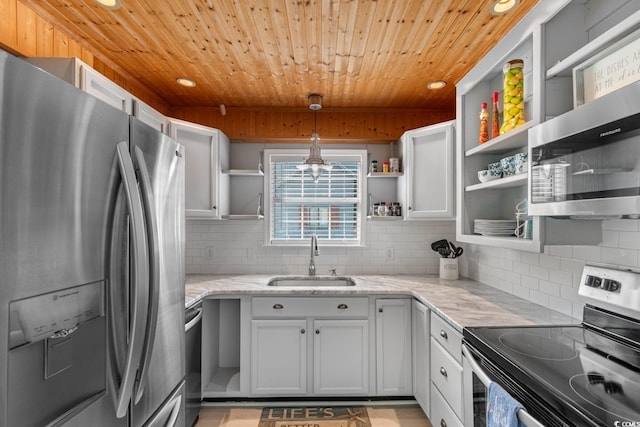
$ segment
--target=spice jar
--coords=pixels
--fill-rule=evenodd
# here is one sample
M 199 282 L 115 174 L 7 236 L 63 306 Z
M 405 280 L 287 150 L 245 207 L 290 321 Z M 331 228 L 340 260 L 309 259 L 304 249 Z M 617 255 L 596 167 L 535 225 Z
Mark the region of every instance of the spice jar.
M 373 173 L 377 173 L 378 171 L 378 164 L 377 160 L 372 160 L 370 166 L 370 172 Z
M 399 171 L 399 158 L 395 157 L 391 157 L 389 160 L 389 171 L 393 173 L 398 173 Z
M 384 173 L 388 173 L 389 171 L 389 163 L 388 161 L 384 161 L 383 164 L 383 171 Z
M 524 64 L 521 59 L 510 60 L 503 68 L 504 76 L 503 111 L 503 122 L 500 131 L 501 135 L 520 126 L 525 123 L 524 114 L 524 79 L 523 68 Z

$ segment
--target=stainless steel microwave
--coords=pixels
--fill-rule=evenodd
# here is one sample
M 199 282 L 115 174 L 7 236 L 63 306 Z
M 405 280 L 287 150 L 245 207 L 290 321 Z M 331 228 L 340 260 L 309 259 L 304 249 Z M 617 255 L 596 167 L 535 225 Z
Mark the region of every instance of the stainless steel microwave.
M 529 215 L 582 218 L 615 217 L 640 218 L 640 82 L 636 82 L 532 128 L 529 132 Z

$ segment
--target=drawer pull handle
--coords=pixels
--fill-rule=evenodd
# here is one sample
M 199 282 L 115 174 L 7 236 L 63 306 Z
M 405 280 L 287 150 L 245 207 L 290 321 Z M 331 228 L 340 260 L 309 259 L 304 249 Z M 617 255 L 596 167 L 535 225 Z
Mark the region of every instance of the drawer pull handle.
M 348 308 L 348 305 L 343 303 L 342 303 L 337 306 L 338 309 L 343 310 Z
M 440 370 L 440 374 L 446 378 L 447 378 L 448 375 L 446 369 L 443 367 L 441 367 Z
M 447 427 L 447 424 L 445 420 L 443 419 L 441 419 L 440 422 L 440 426 L 443 427 Z
M 379 308 L 378 311 L 378 312 L 382 313 L 383 312 L 383 308 Z
M 281 304 L 278 303 L 273 305 L 273 309 L 279 310 L 284 308 L 285 307 Z
M 317 328 L 315 331 L 316 334 L 320 334 L 320 332 Z
M 301 329 L 301 334 L 305 334 L 306 332 L 306 330 L 305 329 Z
M 447 335 L 446 331 L 442 330 L 440 332 L 440 336 L 445 339 L 448 339 L 448 335 Z

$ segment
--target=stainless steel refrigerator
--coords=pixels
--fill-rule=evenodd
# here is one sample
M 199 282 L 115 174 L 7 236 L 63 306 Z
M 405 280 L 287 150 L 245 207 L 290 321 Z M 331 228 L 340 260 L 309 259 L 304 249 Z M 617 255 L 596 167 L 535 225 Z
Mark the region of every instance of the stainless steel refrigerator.
M 14 56 L 0 50 L 0 426 L 184 426 L 184 166 L 182 146 L 153 129 Z

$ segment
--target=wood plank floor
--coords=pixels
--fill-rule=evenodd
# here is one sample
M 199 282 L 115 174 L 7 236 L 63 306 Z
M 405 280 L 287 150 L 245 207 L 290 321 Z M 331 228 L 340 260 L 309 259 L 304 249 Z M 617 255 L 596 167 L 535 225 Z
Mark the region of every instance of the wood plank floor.
M 262 409 L 261 407 L 203 407 L 200 412 L 199 420 L 194 427 L 257 427 Z M 420 408 L 416 405 L 380 406 L 366 406 L 372 427 L 431 427 L 431 424 Z

